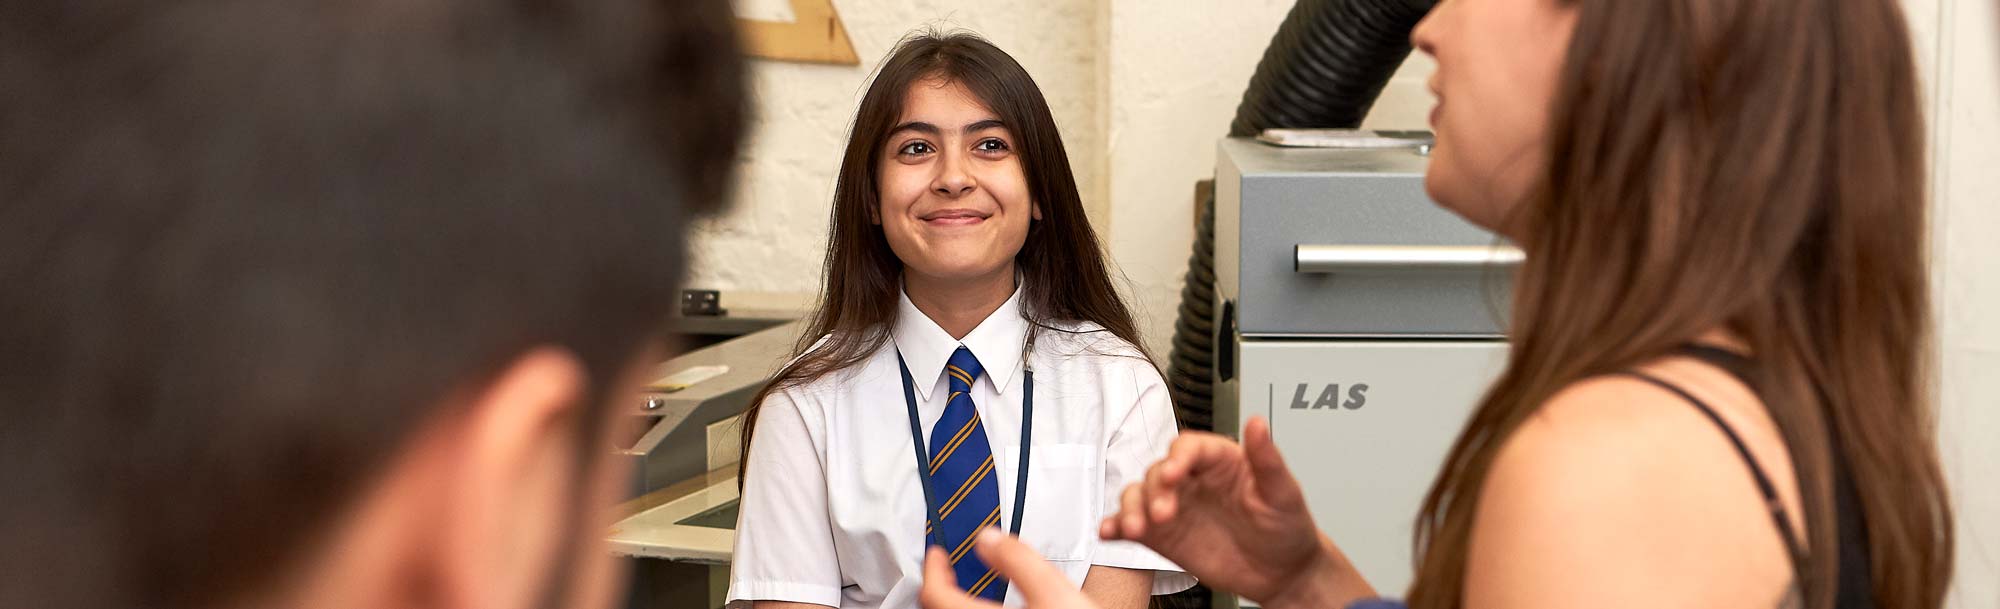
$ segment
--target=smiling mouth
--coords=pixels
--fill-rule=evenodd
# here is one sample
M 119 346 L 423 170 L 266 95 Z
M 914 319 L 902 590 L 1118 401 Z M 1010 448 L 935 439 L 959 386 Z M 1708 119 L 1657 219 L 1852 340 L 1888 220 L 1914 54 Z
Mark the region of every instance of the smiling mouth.
M 919 219 L 930 225 L 947 226 L 957 226 L 978 224 L 989 218 L 990 214 L 967 209 L 945 209 L 922 215 Z

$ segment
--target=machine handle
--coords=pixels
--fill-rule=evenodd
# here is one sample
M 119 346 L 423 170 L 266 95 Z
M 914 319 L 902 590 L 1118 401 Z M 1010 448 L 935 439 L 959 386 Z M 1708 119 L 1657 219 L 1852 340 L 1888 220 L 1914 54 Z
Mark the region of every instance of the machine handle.
M 1473 271 L 1496 266 L 1512 266 L 1520 264 L 1525 258 L 1524 251 L 1512 246 L 1408 246 L 1386 245 L 1313 245 L 1301 244 L 1295 246 L 1295 273 L 1355 273 Z

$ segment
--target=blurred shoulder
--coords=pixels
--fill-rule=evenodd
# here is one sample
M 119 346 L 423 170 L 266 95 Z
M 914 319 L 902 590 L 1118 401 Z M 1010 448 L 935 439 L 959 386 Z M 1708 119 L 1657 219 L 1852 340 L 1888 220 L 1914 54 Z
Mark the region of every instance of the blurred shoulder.
M 1494 459 L 1494 480 L 1503 483 L 1531 483 L 1543 490 L 1604 490 L 1603 482 L 1619 482 L 1650 469 L 1673 466 L 1677 461 L 1673 447 L 1693 432 L 1714 433 L 1712 425 L 1706 430 L 1693 407 L 1672 393 L 1634 376 L 1601 376 L 1573 383 L 1552 396 L 1506 437 Z
M 1640 374 L 1613 374 L 1587 378 L 1562 388 L 1540 406 L 1505 440 L 1495 465 L 1563 469 L 1625 467 L 1624 475 L 1656 467 L 1678 471 L 1711 467 L 1739 474 L 1747 467 L 1728 439 L 1732 433 L 1742 439 L 1754 458 L 1774 474 L 1790 474 L 1781 437 L 1756 395 L 1724 371 L 1682 358 L 1665 358 L 1636 368 Z
M 1581 603 L 1617 603 L 1634 589 L 1648 589 L 1649 606 L 1721 606 L 1732 593 L 1737 600 L 1781 594 L 1789 580 L 1789 559 L 1744 463 L 1720 428 L 1685 397 L 1659 385 L 1632 375 L 1607 375 L 1578 381 L 1558 391 L 1501 442 L 1479 494 L 1468 586 L 1501 596 L 1516 596 L 1528 607 L 1534 598 L 1570 597 Z M 1706 586 L 1657 586 L 1662 581 L 1703 581 Z M 1642 368 L 1658 377 L 1656 364 Z

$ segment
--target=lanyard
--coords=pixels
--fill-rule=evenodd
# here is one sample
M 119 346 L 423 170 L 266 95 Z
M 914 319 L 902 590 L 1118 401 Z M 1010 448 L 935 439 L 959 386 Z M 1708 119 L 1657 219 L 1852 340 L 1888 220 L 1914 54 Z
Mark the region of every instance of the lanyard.
M 917 467 L 929 517 L 933 523 L 930 544 L 948 548 L 957 547 L 943 543 L 942 519 L 933 488 L 931 475 L 928 467 L 929 459 L 924 445 L 918 407 L 915 396 L 912 376 L 899 350 L 897 354 L 905 394 Z M 1028 364 L 1027 353 L 1028 349 L 1024 349 L 1023 360 L 1024 386 L 1019 463 L 1012 518 L 1008 532 L 1015 537 L 1019 536 L 1023 519 L 1029 467 L 1034 393 L 1032 367 Z

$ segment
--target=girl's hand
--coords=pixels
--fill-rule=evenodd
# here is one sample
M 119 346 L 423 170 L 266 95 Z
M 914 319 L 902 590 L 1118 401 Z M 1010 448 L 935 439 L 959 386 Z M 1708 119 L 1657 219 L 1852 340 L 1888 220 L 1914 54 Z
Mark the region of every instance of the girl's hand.
M 1354 599 L 1374 596 L 1374 592 L 1314 524 L 1297 481 L 1292 477 L 1272 441 L 1267 421 L 1256 417 L 1245 426 L 1243 446 L 1216 434 L 1185 432 L 1174 442 L 1167 457 L 1150 467 L 1144 480 L 1124 488 L 1119 512 L 1102 521 L 1099 535 L 1106 540 L 1131 540 L 1145 544 L 1213 588 L 1236 592 L 1274 609 L 1287 606 L 1342 607 Z
M 992 527 L 981 532 L 975 543 L 975 551 L 983 562 L 1007 580 L 1023 601 L 1026 609 L 1097 609 L 1096 605 L 1058 570 L 1047 563 L 1043 557 L 1015 538 L 1004 534 Z M 919 600 L 924 609 L 1000 609 L 1000 605 L 967 595 L 958 585 L 946 553 L 941 548 L 933 547 L 927 551 Z

